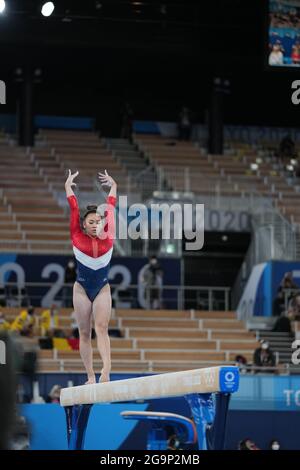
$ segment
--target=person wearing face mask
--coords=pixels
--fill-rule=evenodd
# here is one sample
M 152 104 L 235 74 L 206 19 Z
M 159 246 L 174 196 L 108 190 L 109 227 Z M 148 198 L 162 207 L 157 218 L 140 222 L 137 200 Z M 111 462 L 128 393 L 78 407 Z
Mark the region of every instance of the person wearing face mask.
M 280 446 L 281 448 L 279 441 L 275 439 L 271 441 L 270 445 L 269 449 L 270 447 L 270 450 L 280 450 Z
M 266 341 L 262 341 L 261 346 L 254 351 L 253 360 L 254 365 L 258 368 L 258 372 L 269 373 L 274 373 L 274 368 L 276 364 L 276 362 L 274 354 L 270 348 L 269 343 Z
M 160 265 L 156 256 L 152 256 L 149 260 L 148 264 L 145 265 L 141 271 L 141 281 L 145 287 L 145 291 L 146 297 L 147 307 L 153 309 L 157 309 L 161 308 L 162 282 L 163 275 L 163 271 Z

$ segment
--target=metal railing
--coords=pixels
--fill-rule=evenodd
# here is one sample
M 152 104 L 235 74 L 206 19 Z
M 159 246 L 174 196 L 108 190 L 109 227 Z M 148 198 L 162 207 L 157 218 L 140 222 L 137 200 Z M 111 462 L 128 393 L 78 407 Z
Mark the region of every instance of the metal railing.
M 282 364 L 278 364 L 275 366 L 256 366 L 252 364 L 250 365 L 240 365 L 239 367 L 240 373 L 245 374 L 243 373 L 252 374 L 270 374 L 283 375 L 300 374 L 300 367 L 293 366 L 292 364 L 286 363 L 280 363 Z
M 125 287 L 118 284 L 111 283 L 112 295 L 113 303 L 116 308 L 135 308 L 156 309 L 160 308 L 167 309 L 177 309 L 182 310 L 186 309 L 205 310 L 212 311 L 217 310 L 229 311 L 231 306 L 230 301 L 230 287 L 200 286 L 176 286 L 172 285 L 154 286 L 147 286 L 142 283 L 136 284 L 131 284 Z M 9 282 L 5 284 L 0 303 L 6 303 L 7 306 L 14 307 L 18 307 L 32 305 L 48 308 L 55 304 L 59 307 L 72 307 L 72 290 L 73 284 L 67 284 L 59 282 L 53 283 L 36 283 L 34 282 L 22 283 Z

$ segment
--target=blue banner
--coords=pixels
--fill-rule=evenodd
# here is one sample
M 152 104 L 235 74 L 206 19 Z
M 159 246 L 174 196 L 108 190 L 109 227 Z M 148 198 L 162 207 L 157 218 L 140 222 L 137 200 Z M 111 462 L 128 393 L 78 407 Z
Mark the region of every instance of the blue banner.
M 59 255 L 44 255 L 0 254 L 0 286 L 4 286 L 8 282 L 16 282 L 20 288 L 24 287 L 25 283 L 38 283 L 45 284 L 45 286 L 31 287 L 28 288 L 32 302 L 36 306 L 43 306 L 47 307 L 54 303 L 59 306 L 63 300 L 63 289 L 65 269 L 71 256 Z M 109 281 L 113 285 L 120 291 L 131 294 L 128 306 L 124 300 L 124 307 L 128 307 L 137 308 L 143 305 L 144 288 L 139 275 L 142 269 L 149 260 L 145 258 L 113 257 L 112 259 L 109 274 Z M 162 258 L 159 261 L 163 271 L 163 285 L 178 286 L 181 284 L 181 273 L 180 260 L 173 258 Z M 177 308 L 177 289 L 164 289 L 162 300 L 166 308 Z M 138 285 L 137 289 L 130 290 L 130 285 Z

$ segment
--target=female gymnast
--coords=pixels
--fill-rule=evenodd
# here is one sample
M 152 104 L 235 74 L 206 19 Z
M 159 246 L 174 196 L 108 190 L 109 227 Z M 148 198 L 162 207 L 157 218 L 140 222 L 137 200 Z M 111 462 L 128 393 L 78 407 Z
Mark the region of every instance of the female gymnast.
M 111 312 L 111 293 L 108 278 L 109 265 L 112 255 L 115 226 L 114 215 L 114 208 L 116 204 L 117 184 L 105 169 L 105 174 L 99 173 L 99 179 L 102 185 L 111 187 L 105 206 L 106 217 L 97 213 L 97 206 L 88 206 L 83 219 L 83 230 L 80 224 L 80 214 L 77 199 L 71 187 L 76 185 L 73 180 L 78 176 L 79 172 L 72 174 L 70 170 L 65 184 L 66 194 L 71 211 L 70 226 L 70 231 L 74 254 L 77 262 L 77 278 L 73 290 L 73 302 L 76 319 L 78 324 L 80 341 L 80 353 L 88 378 L 86 384 L 91 384 L 96 382 L 93 366 L 93 353 L 91 339 L 92 317 L 94 317 L 97 345 L 103 364 L 99 382 L 106 382 L 110 380 L 111 361 L 110 346 L 110 340 L 108 334 L 108 328 Z

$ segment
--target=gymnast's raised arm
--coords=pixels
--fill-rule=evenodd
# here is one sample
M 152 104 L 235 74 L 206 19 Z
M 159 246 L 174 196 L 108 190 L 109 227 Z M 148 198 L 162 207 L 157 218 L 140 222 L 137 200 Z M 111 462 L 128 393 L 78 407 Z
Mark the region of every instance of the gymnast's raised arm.
M 117 198 L 117 184 L 115 180 L 108 174 L 105 169 L 105 173 L 99 173 L 99 179 L 102 185 L 102 186 L 106 186 L 110 187 L 110 191 L 107 197 L 106 202 L 106 212 L 107 216 L 106 219 L 106 223 L 104 227 L 104 232 L 106 233 L 108 240 L 113 241 L 115 233 L 115 228 L 114 207 L 116 206 Z M 100 236 L 100 229 L 99 234 Z
M 72 186 L 76 186 L 76 183 L 74 183 L 74 179 L 78 176 L 79 172 L 78 171 L 71 175 L 71 170 L 69 170 L 68 178 L 65 183 L 66 194 L 70 208 L 71 213 L 70 216 L 70 233 L 72 238 L 75 233 L 81 231 L 80 220 L 80 214 L 77 199 L 73 191 Z

